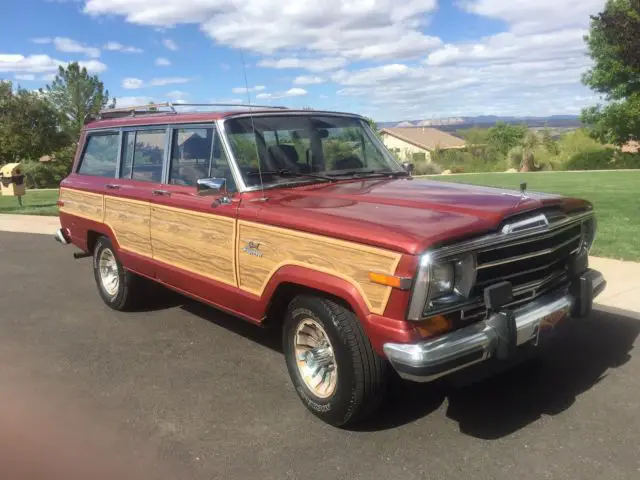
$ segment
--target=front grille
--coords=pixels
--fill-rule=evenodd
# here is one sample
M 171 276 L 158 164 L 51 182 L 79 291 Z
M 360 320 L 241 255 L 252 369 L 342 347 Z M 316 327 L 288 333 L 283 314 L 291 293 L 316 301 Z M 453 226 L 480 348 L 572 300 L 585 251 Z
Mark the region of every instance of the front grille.
M 572 219 L 563 215 L 550 215 L 546 212 L 547 219 L 552 219 L 547 227 L 535 224 L 529 232 L 519 232 L 513 235 L 503 234 L 495 234 L 483 239 L 467 242 L 468 248 L 463 244 L 452 246 L 439 257 L 445 259 L 454 259 L 462 253 L 475 252 L 477 262 L 477 278 L 468 300 L 461 304 L 438 307 L 437 301 L 426 306 L 425 316 L 440 313 L 459 312 L 459 319 L 465 323 L 479 320 L 485 317 L 487 313 L 483 300 L 483 292 L 486 287 L 502 281 L 508 281 L 512 284 L 514 300 L 508 306 L 514 308 L 530 301 L 546 292 L 568 286 L 570 261 L 575 254 L 580 251 L 582 243 L 582 223 L 592 218 L 587 214 L 579 215 Z

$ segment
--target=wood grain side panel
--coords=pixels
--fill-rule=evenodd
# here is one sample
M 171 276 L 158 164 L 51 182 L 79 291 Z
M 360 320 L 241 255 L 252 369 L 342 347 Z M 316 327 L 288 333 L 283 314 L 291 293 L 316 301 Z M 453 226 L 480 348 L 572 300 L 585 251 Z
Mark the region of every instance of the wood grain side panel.
M 151 234 L 154 259 L 221 282 L 237 286 L 234 249 L 235 229 L 236 219 L 223 216 L 206 214 L 168 207 L 153 205 L 151 209 Z
M 103 205 L 103 195 L 77 190 L 65 188 L 60 189 L 59 199 L 65 203 L 60 207 L 60 211 L 69 214 L 74 215 L 99 222 L 103 222 L 103 216 L 104 212 Z
M 152 257 L 150 234 L 150 207 L 148 203 L 144 202 L 108 196 L 105 196 L 104 202 L 105 206 L 105 210 L 104 223 L 110 226 L 114 233 L 121 248 L 148 257 Z
M 284 265 L 300 265 L 344 279 L 354 285 L 361 293 L 370 310 L 375 313 L 383 314 L 392 288 L 370 282 L 367 275 L 371 271 L 393 274 L 401 258 L 400 254 L 345 241 L 248 222 L 240 221 L 238 225 L 238 278 L 240 288 L 260 296 L 272 275 Z M 259 243 L 260 256 L 251 255 L 243 250 L 250 241 Z

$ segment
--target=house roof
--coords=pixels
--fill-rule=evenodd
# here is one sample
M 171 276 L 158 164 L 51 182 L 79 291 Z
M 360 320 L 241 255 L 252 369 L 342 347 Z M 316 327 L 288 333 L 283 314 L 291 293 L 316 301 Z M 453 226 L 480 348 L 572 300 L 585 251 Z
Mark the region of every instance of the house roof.
M 392 136 L 421 148 L 429 150 L 435 150 L 436 148 L 445 149 L 449 149 L 464 148 L 466 144 L 464 140 L 447 133 L 434 128 L 424 127 L 397 127 L 381 129 L 381 133 L 385 133 Z

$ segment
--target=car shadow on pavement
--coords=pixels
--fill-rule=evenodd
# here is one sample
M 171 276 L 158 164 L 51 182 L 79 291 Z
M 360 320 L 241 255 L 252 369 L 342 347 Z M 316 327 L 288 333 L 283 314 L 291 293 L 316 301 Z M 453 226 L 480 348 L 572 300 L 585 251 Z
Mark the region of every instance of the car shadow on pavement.
M 240 319 L 216 309 L 203 303 L 192 300 L 185 297 L 181 297 L 183 302 L 180 307 L 184 310 L 203 319 L 268 348 L 282 354 L 281 330 L 275 328 L 263 327 Z
M 393 379 L 386 403 L 378 414 L 356 430 L 373 431 L 398 427 L 428 415 L 437 409 L 447 400 L 446 416 L 457 422 L 462 433 L 481 439 L 497 439 L 508 435 L 538 420 L 544 415 L 557 415 L 571 407 L 579 395 L 596 385 L 606 377 L 609 369 L 620 367 L 630 360 L 634 342 L 640 333 L 640 318 L 638 314 L 597 310 L 586 320 L 574 320 L 566 324 L 560 334 L 541 355 L 494 377 L 471 384 L 453 387 L 450 382 L 442 381 L 429 384 L 422 384 Z

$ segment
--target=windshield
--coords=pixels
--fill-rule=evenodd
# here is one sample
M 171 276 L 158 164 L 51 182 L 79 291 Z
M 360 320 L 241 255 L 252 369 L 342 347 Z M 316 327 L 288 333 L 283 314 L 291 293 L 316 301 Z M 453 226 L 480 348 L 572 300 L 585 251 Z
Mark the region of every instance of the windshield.
M 334 179 L 382 175 L 404 175 L 404 169 L 385 149 L 366 123 L 357 117 L 343 117 L 311 114 L 307 115 L 285 115 L 259 116 L 251 117 L 233 118 L 225 121 L 225 130 L 239 168 L 248 187 L 260 186 L 259 160 L 264 186 L 272 186 L 294 182 L 330 181 Z

